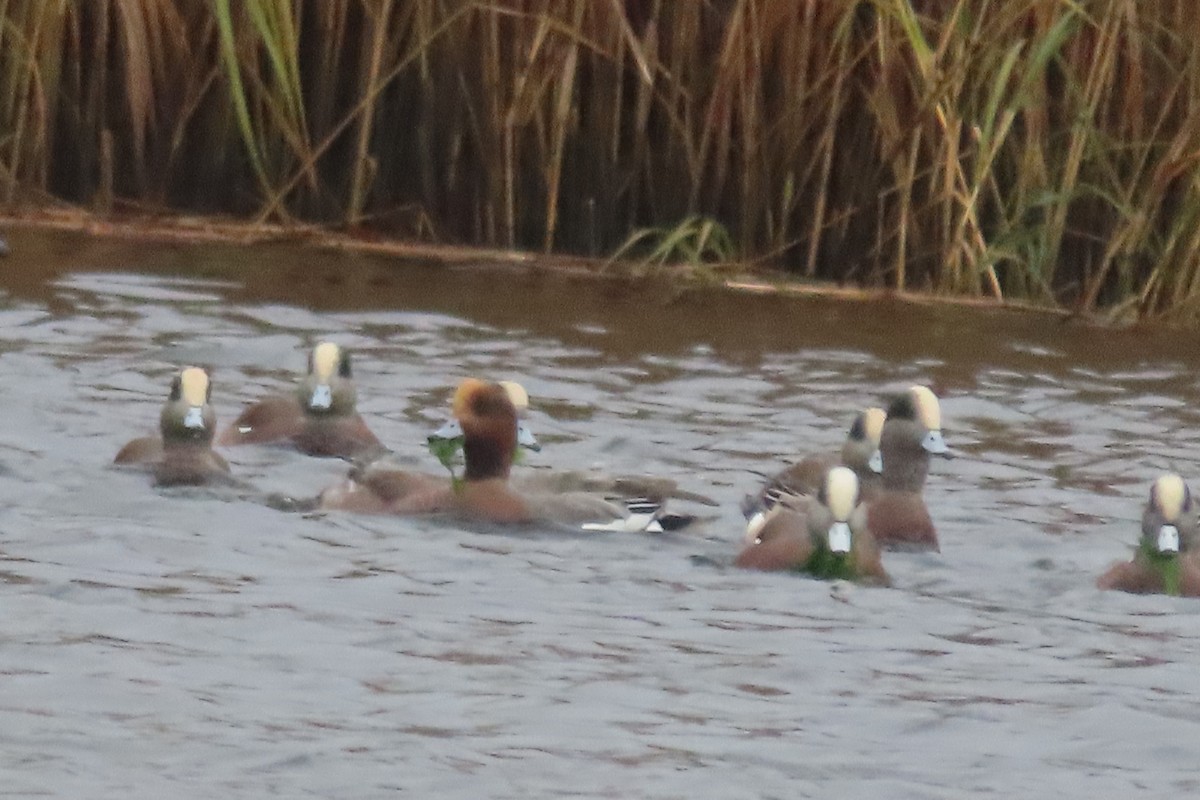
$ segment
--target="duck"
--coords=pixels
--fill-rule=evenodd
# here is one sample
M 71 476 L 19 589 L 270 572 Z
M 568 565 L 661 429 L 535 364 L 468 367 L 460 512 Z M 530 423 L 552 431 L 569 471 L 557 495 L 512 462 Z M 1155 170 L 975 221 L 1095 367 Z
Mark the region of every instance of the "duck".
M 802 497 L 817 494 L 829 469 L 838 465 L 850 467 L 859 478 L 860 491 L 865 499 L 872 499 L 879 488 L 882 459 L 879 449 L 881 433 L 886 417 L 885 409 L 871 406 L 857 414 L 839 453 L 809 456 L 785 468 L 768 479 L 758 492 L 744 497 L 741 508 L 747 520 L 747 544 L 757 538 L 764 516 L 779 500 L 781 496 L 788 495 L 793 506 Z
M 847 466 L 834 466 L 826 472 L 818 492 L 798 508 L 788 504 L 786 495 L 765 514 L 762 539 L 745 547 L 734 561 L 735 565 L 742 568 L 767 571 L 798 570 L 823 579 L 848 579 L 881 586 L 890 585 L 890 579 L 883 566 L 879 546 L 870 529 L 867 508 L 862 502 L 861 485 L 857 472 Z
M 379 449 L 354 460 L 347 480 L 323 492 L 320 504 L 324 508 L 366 513 L 398 512 L 406 508 L 421 511 L 412 498 L 427 498 L 439 494 L 446 486 L 445 477 L 413 471 L 397 453 L 387 449 Z M 428 450 L 448 470 L 453 484 L 463 449 L 464 435 L 459 419 L 453 417 L 426 438 Z M 499 381 L 519 415 L 529 406 L 528 392 L 516 381 Z M 524 425 L 518 425 L 518 447 L 513 456 L 514 463 L 521 458 L 521 448 L 536 451 L 541 450 L 536 438 Z
M 335 343 L 323 340 L 310 351 L 307 374 L 300 381 L 293 395 L 270 396 L 248 406 L 221 435 L 217 444 L 226 446 L 254 443 L 286 442 L 302 453 L 313 456 L 352 459 L 382 449 L 382 445 L 363 420 L 356 409 L 357 394 L 352 375 L 350 353 Z
M 683 499 L 703 505 L 716 506 L 716 502 L 710 497 L 683 489 L 672 479 L 647 475 L 613 475 L 599 471 L 539 469 L 509 474 L 509 485 L 519 492 L 536 495 L 581 493 L 628 498 L 638 507 L 637 499 L 660 505 L 670 498 Z M 504 380 L 498 382 L 505 390 L 518 413 L 517 448 L 514 453 L 513 465 L 523 463 L 526 452 L 540 452 L 541 447 L 536 437 L 523 421 L 530 404 L 528 391 L 517 381 Z M 453 418 L 427 437 L 429 451 L 453 474 L 456 458 L 462 450 L 463 433 L 460 422 Z M 378 475 L 387 474 L 386 461 L 382 460 L 367 470 Z M 659 520 L 669 525 L 676 519 L 676 515 L 663 515 Z M 636 518 L 638 513 L 633 513 L 630 518 Z
M 456 516 L 503 525 L 541 523 L 564 525 L 588 531 L 627 530 L 662 531 L 661 502 L 653 498 L 628 498 L 612 499 L 596 493 L 581 491 L 518 491 L 509 481 L 518 442 L 518 411 L 508 388 L 499 383 L 467 378 L 459 384 L 452 400 L 452 415 L 462 431 L 463 475 L 447 479 L 394 468 L 360 470 L 347 481 L 322 493 L 321 508 L 400 514 L 449 513 Z M 673 518 L 674 528 L 682 525 Z
M 1114 563 L 1097 581 L 1097 587 L 1103 590 L 1118 590 L 1133 593 L 1162 593 L 1175 596 L 1200 597 L 1200 554 L 1196 515 L 1189 487 L 1178 474 L 1168 473 L 1160 476 L 1152 483 L 1142 519 L 1142 534 L 1132 561 Z
M 230 475 L 230 467 L 224 458 L 212 449 L 216 419 L 211 403 L 211 384 L 207 372 L 201 367 L 186 367 L 174 376 L 168 397 L 160 415 L 160 435 L 136 438 L 121 448 L 114 459 L 116 465 L 150 467 L 156 486 L 202 485 L 215 481 L 226 481 Z
M 883 548 L 939 551 L 940 547 L 935 526 L 922 496 L 932 456 L 950 457 L 951 453 L 942 434 L 940 405 L 937 396 L 926 386 L 915 385 L 893 399 L 888 406 L 880 437 L 881 472 L 879 488 L 868 504 L 868 526 Z

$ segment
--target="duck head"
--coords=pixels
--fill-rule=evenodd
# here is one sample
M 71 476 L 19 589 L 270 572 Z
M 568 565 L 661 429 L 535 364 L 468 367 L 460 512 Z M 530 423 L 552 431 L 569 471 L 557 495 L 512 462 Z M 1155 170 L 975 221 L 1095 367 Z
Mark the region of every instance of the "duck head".
M 1197 533 L 1197 521 L 1189 488 L 1180 476 L 1175 474 L 1163 474 L 1152 484 L 1142 523 L 1143 546 L 1160 555 L 1173 555 L 1191 549 L 1195 542 Z
M 466 378 L 457 388 L 452 403 L 452 413 L 462 432 L 466 480 L 480 480 L 492 478 L 507 478 L 518 442 L 517 410 L 506 388 L 501 384 Z
M 211 396 L 211 386 L 207 373 L 200 367 L 186 367 L 173 378 L 169 395 L 160 416 L 160 430 L 164 443 L 177 442 L 211 442 L 215 431 L 215 414 L 210 404 Z
M 882 469 L 882 457 L 879 449 L 886 413 L 882 408 L 869 407 L 857 415 L 850 429 L 848 437 L 842 449 L 842 463 L 860 473 L 880 473 Z
M 937 397 L 928 387 L 921 385 L 913 385 L 901 399 L 901 404 L 910 404 L 913 408 L 915 420 L 923 427 L 924 433 L 920 441 L 921 447 L 932 455 L 947 455 L 949 451 L 942 434 L 941 425 L 940 404 Z
M 862 515 L 854 514 L 860 505 L 859 480 L 855 472 L 847 467 L 840 466 L 829 469 L 817 497 L 818 505 L 810 510 L 808 521 L 810 534 L 834 555 L 846 555 L 852 551 L 854 531 L 863 525 Z
M 318 416 L 337 415 L 348 415 L 354 413 L 356 405 L 356 390 L 353 382 L 349 352 L 332 342 L 321 342 L 312 349 L 308 361 L 308 372 L 299 385 L 297 390 L 300 403 L 306 414 Z
M 927 387 L 916 385 L 895 398 L 889 405 L 881 432 L 880 447 L 884 488 L 903 491 L 921 491 L 927 477 L 930 455 L 949 457 L 950 453 L 942 435 L 940 405 L 936 395 Z

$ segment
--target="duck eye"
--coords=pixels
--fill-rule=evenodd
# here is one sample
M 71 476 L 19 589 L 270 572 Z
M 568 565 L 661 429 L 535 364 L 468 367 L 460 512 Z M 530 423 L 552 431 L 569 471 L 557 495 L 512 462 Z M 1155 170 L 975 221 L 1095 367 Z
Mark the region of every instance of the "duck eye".
M 347 379 L 351 378 L 351 365 L 349 353 L 343 352 L 339 362 L 338 372 L 341 377 Z

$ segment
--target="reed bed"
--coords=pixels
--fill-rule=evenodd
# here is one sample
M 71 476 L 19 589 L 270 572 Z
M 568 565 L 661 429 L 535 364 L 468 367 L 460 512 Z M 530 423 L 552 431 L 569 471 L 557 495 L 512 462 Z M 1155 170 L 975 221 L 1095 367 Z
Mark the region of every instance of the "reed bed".
M 1183 0 L 255 0 L 0 0 L 0 192 L 10 206 L 60 199 L 104 210 L 132 207 L 231 213 L 271 222 L 314 221 L 396 237 L 597 255 L 683 222 L 725 232 L 740 258 L 810 278 L 909 291 L 1021 299 L 1080 310 L 1200 317 L 1200 5 Z

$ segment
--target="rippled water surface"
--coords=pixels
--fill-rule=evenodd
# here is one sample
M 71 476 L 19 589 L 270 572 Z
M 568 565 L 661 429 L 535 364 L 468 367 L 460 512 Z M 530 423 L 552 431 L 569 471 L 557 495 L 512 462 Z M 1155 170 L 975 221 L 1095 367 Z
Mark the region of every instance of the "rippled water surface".
M 1048 797 L 1162 796 L 1196 790 L 1195 743 L 1200 740 L 1200 602 L 1097 592 L 1092 582 L 1110 561 L 1129 557 L 1147 484 L 1164 468 L 1197 475 L 1197 338 L 1188 332 L 1102 332 L 1038 317 L 878 304 L 807 302 L 409 264 L 302 249 L 145 246 L 16 231 L 0 273 L 0 365 L 5 412 L 0 424 L 0 795 L 18 797 L 344 797 L 543 798 Z M 465 374 L 521 380 L 534 398 L 529 421 L 546 446 L 524 469 L 556 467 L 664 474 L 721 502 L 699 531 L 652 537 L 473 530 L 434 520 L 287 514 L 264 505 L 261 493 L 311 494 L 345 474 L 345 465 L 264 447 L 225 451 L 252 491 L 155 491 L 145 475 L 111 469 L 109 461 L 124 441 L 153 429 L 172 370 L 192 362 L 212 369 L 217 415 L 227 423 L 247 401 L 289 386 L 317 336 L 354 348 L 362 412 L 383 441 L 432 471 L 420 442 L 444 417 L 452 385 Z M 886 554 L 895 588 L 877 589 L 726 569 L 742 533 L 737 499 L 793 454 L 837 448 L 854 410 L 918 379 L 937 386 L 954 461 L 936 463 L 926 493 L 942 539 L 942 554 Z

